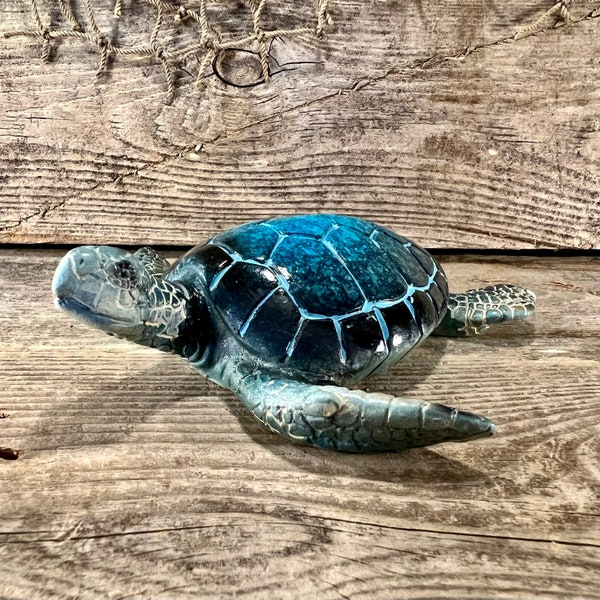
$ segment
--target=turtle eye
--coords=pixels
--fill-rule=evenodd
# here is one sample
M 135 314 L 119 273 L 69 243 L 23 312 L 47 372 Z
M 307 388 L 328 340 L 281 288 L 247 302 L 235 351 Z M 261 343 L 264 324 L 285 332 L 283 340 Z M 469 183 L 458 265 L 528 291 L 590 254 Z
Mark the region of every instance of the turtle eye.
M 108 275 L 109 281 L 119 287 L 126 289 L 130 289 L 134 287 L 138 284 L 138 276 L 134 265 L 128 260 L 121 260 L 114 263 L 108 268 Z

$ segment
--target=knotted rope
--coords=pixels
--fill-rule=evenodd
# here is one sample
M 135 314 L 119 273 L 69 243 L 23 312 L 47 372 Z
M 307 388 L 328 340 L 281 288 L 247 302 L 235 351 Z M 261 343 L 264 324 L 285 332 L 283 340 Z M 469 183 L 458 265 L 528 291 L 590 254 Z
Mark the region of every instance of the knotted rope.
M 224 36 L 210 20 L 207 13 L 208 0 L 200 0 L 197 10 L 171 0 L 139 0 L 156 9 L 156 19 L 148 44 L 124 48 L 102 32 L 97 23 L 92 5 L 92 0 L 81 0 L 85 11 L 86 28 L 77 20 L 67 0 L 56 0 L 68 28 L 53 28 L 43 22 L 37 0 L 30 0 L 31 12 L 36 28 L 5 32 L 3 37 L 25 36 L 39 38 L 42 44 L 41 58 L 45 61 L 50 60 L 52 52 L 52 41 L 73 38 L 84 40 L 97 46 L 100 52 L 100 60 L 96 75 L 100 76 L 107 72 L 110 57 L 131 58 L 153 58 L 162 64 L 167 84 L 167 101 L 171 103 L 175 94 L 175 66 L 191 56 L 199 56 L 199 68 L 195 83 L 196 88 L 203 82 L 208 65 L 214 64 L 215 59 L 226 50 L 255 48 L 261 65 L 262 75 L 260 82 L 267 82 L 270 76 L 269 53 L 271 44 L 274 38 L 307 35 L 322 36 L 325 27 L 331 24 L 328 8 L 329 0 L 316 0 L 314 26 L 271 30 L 264 29 L 261 22 L 268 0 L 245 0 L 252 16 L 252 32 L 246 36 L 235 39 L 224 39 Z M 159 39 L 163 26 L 165 16 L 171 16 L 176 22 L 196 24 L 199 35 L 196 41 L 180 49 L 170 49 L 160 44 Z M 122 16 L 122 0 L 115 0 L 113 14 L 116 19 Z

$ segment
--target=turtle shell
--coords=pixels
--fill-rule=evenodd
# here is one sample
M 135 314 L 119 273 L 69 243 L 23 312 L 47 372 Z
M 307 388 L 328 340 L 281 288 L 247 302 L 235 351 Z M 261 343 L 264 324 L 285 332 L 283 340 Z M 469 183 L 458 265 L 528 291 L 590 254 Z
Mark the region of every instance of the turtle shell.
M 356 218 L 334 215 L 308 215 L 276 218 L 247 224 L 224 232 L 186 254 L 173 269 L 174 274 L 192 273 L 198 278 L 209 303 L 241 345 L 263 361 L 286 373 L 312 380 L 340 382 L 359 379 L 371 373 L 384 370 L 403 356 L 437 326 L 446 311 L 448 291 L 445 275 L 431 255 L 407 239 L 374 224 Z

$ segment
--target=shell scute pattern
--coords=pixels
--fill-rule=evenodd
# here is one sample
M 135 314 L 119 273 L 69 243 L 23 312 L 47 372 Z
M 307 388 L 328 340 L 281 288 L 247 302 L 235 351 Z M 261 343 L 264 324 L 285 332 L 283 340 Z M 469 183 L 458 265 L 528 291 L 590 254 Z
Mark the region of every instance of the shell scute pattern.
M 411 243 L 408 248 L 411 253 L 417 260 L 428 277 L 434 273 L 435 269 L 435 265 L 432 256 L 426 253 L 420 248 Z
M 407 241 L 401 242 L 402 238 L 382 233 L 375 238 L 381 249 L 388 257 L 396 257 L 394 262 L 398 262 L 398 254 L 400 257 L 400 261 L 402 265 L 402 274 L 406 282 L 411 284 L 415 287 L 422 287 L 427 285 L 432 273 L 427 271 L 415 256 L 412 242 Z
M 436 284 L 437 288 L 441 293 L 445 300 L 449 297 L 449 291 L 448 282 L 444 272 L 440 268 L 436 273 L 434 277 L 434 281 Z
M 368 243 L 365 243 L 365 232 L 361 232 L 348 228 L 339 228 L 332 231 L 327 237 L 326 242 L 347 270 L 351 272 L 352 276 L 362 292 L 363 299 L 369 302 L 376 302 L 384 300 L 391 301 L 406 294 L 409 286 L 401 271 L 387 268 L 388 264 L 393 264 L 398 260 L 377 241 L 380 237 L 380 231 L 374 230 L 368 233 L 367 238 Z M 378 261 L 373 261 L 374 249 L 380 257 Z M 385 289 L 382 289 L 382 277 L 385 277 Z
M 242 335 L 248 339 L 256 340 L 256 344 L 260 346 L 260 355 L 280 358 L 285 356 L 288 348 L 296 333 L 301 322 L 300 312 L 287 293 L 281 287 L 268 297 L 252 319 L 248 321 Z M 266 336 L 265 332 L 270 332 Z
M 309 238 L 303 239 L 301 243 L 292 243 L 300 237 L 296 234 L 287 238 L 287 243 L 281 243 L 274 252 L 272 261 L 276 268 L 286 279 L 291 295 L 306 313 L 328 317 L 358 311 L 364 303 L 364 297 L 350 272 L 344 268 L 333 258 L 331 250 L 320 240 Z M 312 285 L 306 284 L 312 281 Z
M 313 369 L 315 364 L 319 364 L 323 374 L 330 375 L 339 371 L 342 348 L 334 322 L 328 319 L 318 320 L 307 320 L 303 322 L 301 334 L 298 338 L 291 354 L 287 361 L 288 365 L 302 372 L 309 372 Z
M 278 289 L 278 283 L 269 269 L 262 265 L 240 261 L 234 261 L 217 281 L 216 276 L 211 283 L 212 297 L 214 302 L 226 316 L 227 320 L 234 331 L 243 333 L 245 328 L 249 326 L 248 316 Z M 242 289 L 245 293 L 238 293 Z
M 341 325 L 343 346 L 346 350 L 346 363 L 351 371 L 374 370 L 387 355 L 387 348 L 380 324 L 375 314 L 371 313 L 361 314 L 344 319 Z
M 438 312 L 435 306 L 432 298 L 429 292 L 419 291 L 415 291 L 411 297 L 410 302 L 412 305 L 414 313 L 422 316 L 419 320 L 420 324 L 434 322 L 437 316 Z
M 215 277 L 227 270 L 234 261 L 230 254 L 220 247 L 211 245 L 204 245 L 195 247 L 174 263 L 168 273 L 166 279 L 173 280 L 181 279 L 192 285 L 199 284 L 207 288 L 211 286 Z
M 328 215 L 313 215 L 300 218 L 286 217 L 250 224 L 225 232 L 187 254 L 178 268 L 179 275 L 192 275 L 186 265 L 193 262 L 198 269 L 213 306 L 240 342 L 256 355 L 299 374 L 311 373 L 323 380 L 342 381 L 384 369 L 407 352 L 435 327 L 445 312 L 448 291 L 442 271 L 430 256 L 407 240 L 370 223 L 352 218 Z
M 444 294 L 438 285 L 433 285 L 429 287 L 428 293 L 432 300 L 435 307 L 437 313 L 443 312 L 445 305 L 447 295 L 447 291 L 444 296 Z
M 340 227 L 346 230 L 353 230 L 368 236 L 376 229 L 376 226 L 365 221 L 360 221 L 354 218 L 337 215 L 306 215 L 301 218 L 293 217 L 277 217 L 265 222 L 266 225 L 281 234 L 288 235 L 301 235 L 320 239 L 327 235 L 331 230 Z
M 241 257 L 250 257 L 258 262 L 263 263 L 268 260 L 280 238 L 280 234 L 264 223 L 250 223 L 225 232 L 218 236 L 218 245 L 231 251 Z

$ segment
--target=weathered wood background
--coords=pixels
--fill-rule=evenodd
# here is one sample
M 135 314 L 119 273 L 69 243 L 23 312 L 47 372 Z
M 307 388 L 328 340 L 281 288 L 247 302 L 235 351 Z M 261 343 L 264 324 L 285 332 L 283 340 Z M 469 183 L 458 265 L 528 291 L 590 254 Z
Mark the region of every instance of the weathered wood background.
M 598 2 L 572 0 L 570 23 L 539 22 L 535 35 L 513 38 L 552 7 L 552 1 L 414 0 L 406 2 L 337 0 L 330 5 L 333 23 L 324 38 L 277 39 L 271 51 L 286 70 L 263 85 L 239 90 L 209 76 L 200 90 L 193 87 L 197 64 L 190 60 L 179 70 L 174 101 L 167 105 L 164 74 L 157 60 L 116 60 L 105 77 L 97 81 L 98 49 L 77 39 L 54 44 L 51 63 L 41 63 L 39 39 L 0 37 L 0 447 L 20 449 L 19 460 L 0 460 L 0 598 L 241 598 L 337 599 L 597 599 L 600 582 L 598 482 L 599 168 Z M 261 430 L 231 394 L 203 380 L 178 359 L 109 339 L 54 312 L 49 286 L 54 267 L 67 246 L 80 243 L 153 244 L 180 250 L 227 226 L 272 214 L 330 210 L 371 218 L 440 251 L 454 290 L 505 281 L 528 286 L 537 292 L 540 306 L 532 323 L 506 326 L 476 341 L 430 339 L 388 375 L 368 382 L 369 389 L 440 401 L 485 414 L 497 422 L 498 436 L 478 443 L 441 446 L 394 455 L 348 456 L 295 446 Z M 118 25 L 110 16 L 111 0 L 93 0 L 100 27 L 124 45 L 147 41 L 153 20 L 152 9 L 127 0 Z M 0 31 L 34 28 L 28 0 L 3 0 L 0 4 Z M 308 22 L 307 2 L 271 0 L 267 17 L 292 28 Z M 226 27 L 242 29 L 242 4 L 223 1 Z M 60 26 L 60 12 L 51 0 L 38 0 L 45 24 Z M 172 33 L 181 44 L 194 37 L 189 25 L 173 25 Z M 569 256 L 548 254 L 554 248 L 569 248 Z
M 194 244 L 215 229 L 281 212 L 335 211 L 376 218 L 430 246 L 471 248 L 598 247 L 598 2 L 574 0 L 571 24 L 513 41 L 514 32 L 536 21 L 553 4 L 539 1 L 434 0 L 354 2 L 332 1 L 331 14 L 335 24 L 322 42 L 309 37 L 274 43 L 279 63 L 315 61 L 274 76 L 270 84 L 239 90 L 209 76 L 203 90 L 193 89 L 193 78 L 182 71 L 174 103 L 165 106 L 166 86 L 161 66 L 155 61 L 117 61 L 105 79 L 94 79 L 99 59 L 97 48 L 74 39 L 55 46 L 54 63 L 40 62 L 41 41 L 10 37 L 0 49 L 3 118 L 0 124 L 0 192 L 3 198 L 0 242 L 94 242 Z M 0 9 L 0 24 L 5 31 L 33 27 L 28 0 L 4 0 Z M 146 6 L 119 26 L 119 38 L 130 44 L 150 35 L 152 11 Z M 280 18 L 303 24 L 308 1 L 272 1 Z M 109 31 L 109 0 L 98 0 L 100 25 Z M 192 35 L 187 27 L 179 36 Z

